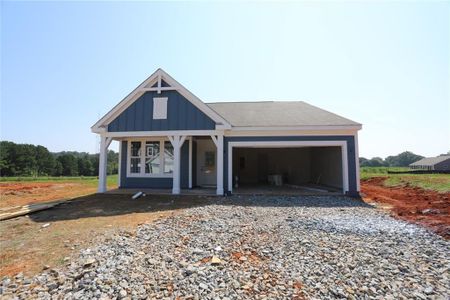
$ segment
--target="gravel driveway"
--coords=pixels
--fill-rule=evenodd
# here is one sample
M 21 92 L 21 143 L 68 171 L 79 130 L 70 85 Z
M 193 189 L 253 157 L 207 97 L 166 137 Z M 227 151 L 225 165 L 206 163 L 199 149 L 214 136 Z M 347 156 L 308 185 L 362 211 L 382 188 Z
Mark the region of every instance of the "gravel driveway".
M 148 224 L 139 226 L 135 233 L 123 233 L 112 236 L 107 242 L 92 249 L 86 249 L 66 267 L 56 270 L 48 270 L 33 278 L 3 278 L 1 291 L 3 296 L 14 295 L 23 298 L 37 295 L 43 298 L 52 298 L 58 295 L 76 299 L 97 298 L 105 299 L 118 298 L 138 299 L 147 297 L 161 299 L 239 299 L 244 298 L 261 299 L 346 298 L 411 299 L 447 299 L 450 294 L 449 269 L 450 243 L 422 228 L 396 220 L 356 200 L 334 197 L 259 197 L 226 198 L 204 206 L 186 209 L 183 213 Z

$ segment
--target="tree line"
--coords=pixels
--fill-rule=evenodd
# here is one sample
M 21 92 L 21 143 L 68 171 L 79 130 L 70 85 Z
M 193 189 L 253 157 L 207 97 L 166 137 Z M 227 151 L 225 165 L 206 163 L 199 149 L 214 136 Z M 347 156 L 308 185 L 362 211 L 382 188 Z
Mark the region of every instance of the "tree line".
M 409 151 L 405 151 L 395 156 L 389 156 L 384 159 L 380 157 L 374 157 L 369 159 L 362 157 L 359 158 L 361 168 L 362 167 L 407 167 L 411 164 L 425 157 L 415 154 Z
M 24 144 L 17 144 L 13 142 L 5 141 L 0 141 L 0 176 L 98 176 L 99 158 L 99 154 L 91 154 L 84 152 L 66 152 L 66 151 L 54 153 L 50 152 L 46 147 L 40 145 Z M 107 166 L 107 171 L 109 175 L 118 173 L 118 154 L 110 149 L 107 156 L 108 163 Z

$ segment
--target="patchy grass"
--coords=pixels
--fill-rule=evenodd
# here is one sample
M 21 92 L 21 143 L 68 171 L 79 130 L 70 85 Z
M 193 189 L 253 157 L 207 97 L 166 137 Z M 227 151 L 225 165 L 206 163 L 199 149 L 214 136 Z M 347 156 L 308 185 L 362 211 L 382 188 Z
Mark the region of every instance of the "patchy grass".
M 388 171 L 407 171 L 410 169 L 406 167 L 361 167 L 360 170 L 361 179 L 365 179 L 375 177 L 379 177 L 391 175 L 392 174 L 388 174 Z
M 409 168 L 393 167 L 394 168 L 382 167 L 361 167 L 361 179 L 364 180 L 369 179 L 375 177 L 387 177 L 383 184 L 388 187 L 406 186 L 419 187 L 427 190 L 431 190 L 436 191 L 440 193 L 446 193 L 450 192 L 450 174 L 387 174 L 388 170 L 391 171 L 404 171 L 409 170 Z
M 411 186 L 423 188 L 423 189 L 436 191 L 440 193 L 446 193 L 450 192 L 450 174 L 389 174 L 390 176 L 383 182 L 387 186 Z

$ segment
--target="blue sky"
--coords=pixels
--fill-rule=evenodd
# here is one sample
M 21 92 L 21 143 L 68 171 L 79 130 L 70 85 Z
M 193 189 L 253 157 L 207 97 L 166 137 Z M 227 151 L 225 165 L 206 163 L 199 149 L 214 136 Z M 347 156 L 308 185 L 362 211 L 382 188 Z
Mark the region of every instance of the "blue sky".
M 360 154 L 367 157 L 392 155 L 408 150 L 428 157 L 450 151 L 450 2 L 313 2 L 215 3 L 197 2 L 193 3 L 57 2 L 2 2 L 1 7 L 1 96 L 0 111 L 1 139 L 24 143 L 42 144 L 52 151 L 71 150 L 95 152 L 98 140 L 90 131 L 90 126 L 160 66 L 205 102 L 247 100 L 303 100 L 364 124 L 360 137 Z

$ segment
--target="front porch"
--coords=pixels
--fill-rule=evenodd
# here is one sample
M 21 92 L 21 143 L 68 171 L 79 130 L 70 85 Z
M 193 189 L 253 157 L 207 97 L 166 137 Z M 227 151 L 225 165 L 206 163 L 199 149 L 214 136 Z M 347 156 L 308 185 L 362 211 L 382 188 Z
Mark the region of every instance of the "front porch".
M 206 131 L 192 131 L 188 134 L 179 131 L 175 132 L 140 132 L 134 132 L 129 135 L 125 132 L 106 132 L 101 136 L 99 166 L 99 180 L 98 193 L 106 193 L 107 163 L 107 156 L 108 148 L 113 140 L 119 141 L 119 189 L 108 193 L 122 193 L 121 189 L 129 192 L 133 190 L 142 191 L 149 190 L 149 194 L 160 194 L 219 195 L 224 195 L 224 166 L 224 141 L 223 132 L 215 130 Z M 200 189 L 193 189 L 196 187 L 203 187 Z

